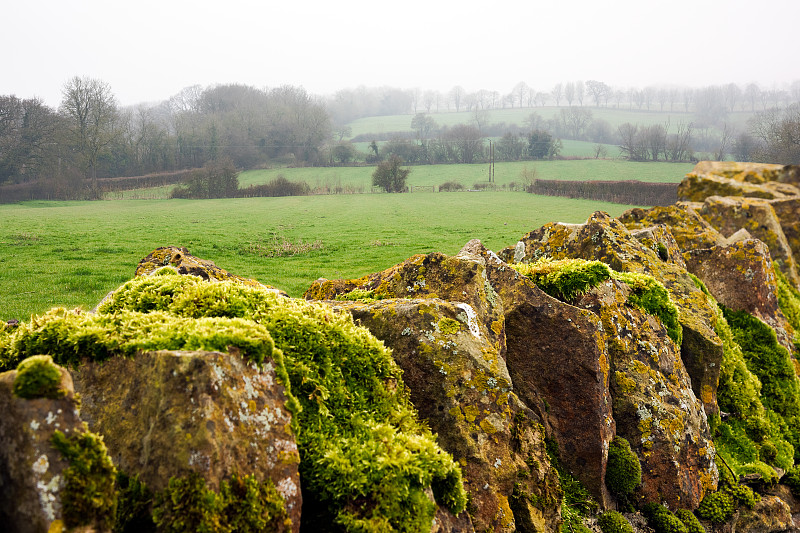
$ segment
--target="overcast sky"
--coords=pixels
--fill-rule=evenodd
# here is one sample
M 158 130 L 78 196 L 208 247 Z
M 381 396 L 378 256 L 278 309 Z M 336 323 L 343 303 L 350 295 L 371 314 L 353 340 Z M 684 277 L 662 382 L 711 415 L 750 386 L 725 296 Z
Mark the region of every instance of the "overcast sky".
M 58 106 L 65 81 L 74 76 L 87 76 L 107 82 L 122 105 L 163 100 L 193 84 L 238 83 L 264 88 L 287 84 L 304 87 L 313 94 L 326 94 L 357 85 L 446 90 L 457 84 L 470 91 L 483 88 L 507 93 L 521 80 L 535 89 L 549 91 L 556 82 L 596 79 L 617 87 L 671 84 L 698 87 L 712 84 L 757 82 L 763 89 L 782 88 L 800 77 L 800 41 L 795 30 L 800 16 L 799 0 L 526 0 L 522 1 L 378 0 L 260 0 L 139 0 L 122 3 L 105 0 L 10 0 L 2 9 L 3 20 L 0 32 L 0 95 L 12 94 L 21 98 L 40 97 L 49 105 Z

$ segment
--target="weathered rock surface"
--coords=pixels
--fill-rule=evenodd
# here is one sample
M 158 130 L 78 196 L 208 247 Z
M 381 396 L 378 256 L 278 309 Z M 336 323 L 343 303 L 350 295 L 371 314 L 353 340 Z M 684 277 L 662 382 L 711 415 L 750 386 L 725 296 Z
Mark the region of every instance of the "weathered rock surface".
M 211 352 L 158 351 L 141 353 L 133 358 L 116 357 L 102 363 L 89 362 L 72 371 L 75 387 L 82 397 L 82 414 L 92 431 L 102 434 L 111 456 L 119 469 L 129 475 L 137 475 L 152 491 L 164 490 L 170 477 L 198 473 L 214 491 L 233 474 L 254 476 L 258 482 L 270 479 L 284 499 L 292 531 L 299 531 L 302 501 L 298 470 L 299 456 L 290 425 L 291 413 L 286 409 L 283 385 L 277 381 L 271 363 L 267 362 L 261 369 L 245 363 L 238 354 Z
M 699 213 L 714 227 L 727 238 L 731 236 L 742 228 L 748 231 L 751 236 L 764 242 L 769 248 L 772 259 L 794 286 L 800 286 L 800 280 L 794 255 L 785 235 L 780 221 L 770 201 L 751 198 L 737 198 L 713 196 L 706 199 Z
M 699 215 L 693 204 L 682 202 L 669 206 L 658 206 L 647 210 L 636 208 L 627 211 L 618 218 L 629 230 L 646 229 L 658 224 L 664 224 L 672 235 L 682 251 L 698 248 L 708 248 L 725 243 L 725 238 L 712 226 Z
M 351 312 L 352 316 L 393 350 L 393 356 L 404 373 L 404 378 L 421 418 L 427 421 L 442 447 L 460 462 L 472 504 L 471 518 L 477 531 L 554 531 L 559 519 L 559 497 L 557 473 L 550 467 L 544 447 L 544 430 L 534 414 L 521 403 L 514 392 L 505 362 L 491 342 L 470 323 L 470 318 L 459 303 L 430 298 L 426 299 L 390 299 L 370 303 L 338 302 L 334 306 Z
M 685 269 L 669 261 L 662 260 L 654 250 L 644 245 L 620 222 L 601 212 L 596 212 L 583 224 L 551 223 L 529 233 L 514 247 L 505 248 L 498 256 L 509 262 L 533 262 L 542 257 L 549 257 L 554 259 L 577 258 L 602 261 L 616 271 L 644 273 L 653 276 L 665 286 L 679 311 L 679 318 L 683 331 L 681 354 L 685 366 L 690 376 L 695 395 L 702 401 L 707 414 L 717 413 L 716 394 L 723 351 L 721 341 L 713 329 L 716 319 L 716 308 L 696 285 Z
M 64 473 L 69 464 L 59 451 L 52 446 L 51 440 L 56 429 L 62 432 L 68 437 L 85 432 L 69 373 L 62 369 L 62 387 L 66 394 L 63 398 L 55 399 L 41 398 L 25 399 L 15 396 L 12 390 L 17 371 L 9 371 L 0 375 L 0 439 L 0 529 L 22 533 L 42 533 L 65 526 L 62 502 L 65 486 Z
M 639 502 L 664 501 L 674 508 L 695 508 L 707 491 L 716 487 L 718 478 L 710 430 L 702 405 L 693 393 L 689 377 L 682 362 L 679 347 L 668 337 L 666 329 L 659 320 L 628 303 L 629 286 L 609 279 L 589 291 L 575 302 L 575 306 L 590 310 L 600 318 L 610 358 L 611 387 L 616 434 L 626 438 L 640 459 L 642 470 L 642 483 L 635 495 Z
M 685 255 L 688 270 L 700 278 L 717 301 L 734 310 L 744 310 L 765 322 L 775 330 L 779 341 L 788 351 L 793 351 L 791 328 L 778 305 L 776 279 L 769 250 L 766 244 L 756 239 L 748 239 L 728 245 L 704 249 L 690 250 Z
M 777 496 L 762 496 L 760 501 L 756 503 L 753 509 L 742 507 L 735 522 L 735 531 L 739 533 L 774 533 L 790 531 L 797 531 L 789 505 Z
M 229 272 L 219 267 L 212 261 L 201 259 L 191 255 L 188 249 L 184 247 L 168 246 L 170 247 L 159 247 L 142 259 L 136 267 L 135 276 L 149 275 L 166 265 L 174 268 L 181 274 L 198 276 L 208 281 L 234 280 L 246 285 L 265 287 L 274 291 L 284 296 L 288 296 L 285 292 L 270 286 L 265 285 L 251 278 L 245 278 Z
M 697 164 L 681 183 L 678 188 L 678 196 L 680 200 L 700 202 L 711 196 L 731 196 L 750 197 L 770 199 L 790 197 L 800 195 L 800 190 L 792 183 L 796 183 L 796 167 L 771 164 L 703 161 Z

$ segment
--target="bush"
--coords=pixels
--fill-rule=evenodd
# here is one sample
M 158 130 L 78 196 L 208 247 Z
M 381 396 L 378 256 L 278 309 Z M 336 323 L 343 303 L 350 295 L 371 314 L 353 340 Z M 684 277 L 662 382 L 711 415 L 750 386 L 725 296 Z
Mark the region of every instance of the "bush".
M 400 168 L 403 163 L 403 159 L 396 155 L 391 155 L 388 160 L 379 163 L 372 175 L 372 185 L 383 188 L 387 192 L 401 192 L 405 191 L 407 178 L 411 171 L 411 168 Z
M 286 179 L 282 174 L 265 184 L 253 185 L 238 191 L 237 196 L 242 197 L 272 197 L 301 196 L 310 194 L 311 189 L 309 185 L 303 181 L 293 182 Z
M 614 511 L 607 511 L 598 518 L 598 524 L 602 532 L 603 533 L 633 533 L 633 528 L 626 518 L 621 513 Z
M 449 181 L 444 183 L 439 186 L 439 192 L 449 192 L 462 191 L 466 188 L 460 183 L 452 181 Z
M 638 458 L 631 448 L 627 440 L 617 436 L 611 442 L 609 446 L 608 457 L 605 480 L 606 485 L 613 494 L 620 496 L 625 496 L 631 494 L 641 482 L 641 466 Z
M 210 161 L 200 170 L 193 172 L 185 183 L 175 188 L 171 194 L 171 198 L 187 198 L 202 199 L 236 197 L 239 187 L 238 176 L 238 171 L 232 161 L 228 157 L 223 159 Z

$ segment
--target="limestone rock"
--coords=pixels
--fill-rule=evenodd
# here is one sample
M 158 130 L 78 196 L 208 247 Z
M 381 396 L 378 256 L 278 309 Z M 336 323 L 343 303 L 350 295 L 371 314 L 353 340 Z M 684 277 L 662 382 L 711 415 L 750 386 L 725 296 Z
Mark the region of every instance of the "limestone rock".
M 583 224 L 551 223 L 529 233 L 514 247 L 507 248 L 499 253 L 500 257 L 509 262 L 532 262 L 542 257 L 550 257 L 554 259 L 577 258 L 602 261 L 617 271 L 649 274 L 665 285 L 679 312 L 683 335 L 681 350 L 682 359 L 690 376 L 694 393 L 702 401 L 707 414 L 717 413 L 716 394 L 723 351 L 721 341 L 713 329 L 716 319 L 716 307 L 696 285 L 685 269 L 671 262 L 662 260 L 655 251 L 639 242 L 620 221 L 613 219 L 603 212 L 596 212 Z
M 800 256 L 800 198 L 791 198 L 770 201 L 770 203 L 778 219 L 787 243 L 793 254 L 796 261 Z M 800 175 L 800 170 L 797 174 Z M 793 167 L 799 169 L 800 167 Z
M 766 244 L 756 239 L 748 239 L 724 246 L 688 251 L 685 256 L 689 271 L 700 278 L 717 301 L 734 310 L 744 310 L 760 319 L 772 327 L 776 332 L 779 342 L 791 353 L 794 349 L 792 341 L 791 329 L 785 317 L 778 306 L 776 279 L 769 250 Z
M 762 199 L 746 198 L 734 198 L 713 196 L 706 199 L 699 213 L 726 238 L 743 228 L 747 230 L 752 236 L 764 242 L 769 248 L 772 259 L 791 282 L 796 286 L 800 286 L 800 278 L 798 274 L 796 261 L 792 250 L 783 231 L 782 225 L 771 202 Z M 783 215 L 788 221 L 795 222 L 789 216 Z M 788 204 L 781 204 L 782 209 L 788 209 Z
M 668 206 L 658 206 L 647 210 L 636 208 L 627 211 L 618 218 L 629 230 L 645 229 L 658 224 L 665 224 L 682 251 L 698 248 L 707 248 L 724 243 L 725 239 L 719 232 L 698 214 L 693 204 L 682 202 Z
M 272 289 L 277 293 L 287 297 L 285 292 L 263 284 L 253 279 L 242 277 L 231 273 L 217 266 L 211 261 L 198 258 L 190 254 L 188 248 L 170 246 L 157 248 L 141 260 L 137 266 L 135 273 L 136 276 L 150 275 L 160 268 L 167 266 L 172 266 L 181 274 L 198 276 L 208 281 L 234 280 L 247 285 L 265 287 Z
M 670 262 L 681 268 L 686 267 L 680 248 L 668 227 L 664 223 L 646 228 L 630 230 L 633 237 L 634 237 L 647 247 L 655 251 L 661 260 Z
M 735 196 L 771 199 L 791 197 L 800 194 L 800 190 L 794 184 L 796 172 L 790 167 L 779 165 L 752 163 L 702 161 L 684 178 L 678 188 L 678 197 L 682 200 L 701 202 L 711 196 Z
M 673 507 L 695 508 L 707 491 L 716 487 L 718 475 L 714 460 L 714 448 L 702 404 L 694 395 L 689 377 L 681 360 L 679 347 L 669 339 L 666 328 L 654 317 L 627 303 L 630 288 L 626 284 L 612 280 L 607 280 L 589 291 L 575 302 L 575 306 L 591 310 L 601 319 L 610 358 L 613 411 L 617 434 L 625 438 L 639 457 L 642 467 L 642 483 L 636 494 L 638 502 L 664 501 Z
M 499 365 L 505 363 L 514 390 L 524 404 L 533 410 L 559 444 L 563 462 L 603 506 L 614 506 L 603 482 L 607 447 L 614 434 L 608 379 L 608 360 L 599 320 L 591 313 L 553 299 L 482 246 L 481 241 L 473 240 L 455 257 L 433 254 L 417 256 L 385 271 L 356 280 L 318 281 L 306 292 L 306 297 L 320 297 L 330 299 L 356 289 L 376 295 L 394 297 L 436 298 L 447 301 L 463 310 L 462 316 L 471 333 L 480 337 Z M 383 339 L 380 329 L 372 333 Z M 369 327 L 369 321 L 362 318 L 362 322 Z
M 69 463 L 51 443 L 55 431 L 59 430 L 67 437 L 82 434 L 86 431 L 81 419 L 70 375 L 62 368 L 64 397 L 57 399 L 41 398 L 25 399 L 15 396 L 12 391 L 17 372 L 13 370 L 0 374 L 0 411 L 3 415 L 0 419 L 0 494 L 0 521 L 4 530 L 22 533 L 42 533 L 65 526 L 63 502 L 65 487 L 64 475 Z M 111 515 L 105 527 L 98 524 L 86 524 L 100 531 L 108 531 L 113 519 Z
M 285 407 L 284 386 L 277 381 L 271 362 L 266 362 L 262 369 L 246 364 L 239 355 L 214 352 L 158 351 L 141 353 L 133 358 L 114 357 L 102 363 L 88 362 L 72 372 L 76 389 L 81 394 L 84 418 L 93 431 L 103 434 L 110 454 L 120 471 L 132 476 L 138 474 L 140 480 L 155 492 L 165 489 L 170 477 L 198 473 L 212 490 L 219 490 L 220 483 L 235 473 L 241 476 L 252 475 L 260 482 L 270 479 L 283 497 L 291 526 L 288 530 L 299 531 L 302 500 L 298 473 L 299 455 L 290 426 L 291 414 Z
M 761 501 L 756 504 L 752 510 L 743 506 L 739 511 L 739 515 L 735 522 L 735 532 L 740 533 L 775 533 L 789 531 L 797 531 L 789 506 L 786 502 L 775 496 L 762 496 Z
M 470 519 L 478 531 L 558 531 L 560 499 L 557 474 L 550 466 L 545 452 L 543 427 L 536 422 L 536 416 L 521 403 L 514 392 L 507 368 L 491 340 L 474 327 L 460 303 L 428 298 L 424 299 L 387 299 L 369 303 L 335 302 L 336 308 L 348 310 L 354 318 L 392 349 L 394 358 L 403 370 L 404 381 L 420 416 L 438 436 L 438 441 L 461 465 L 471 502 Z

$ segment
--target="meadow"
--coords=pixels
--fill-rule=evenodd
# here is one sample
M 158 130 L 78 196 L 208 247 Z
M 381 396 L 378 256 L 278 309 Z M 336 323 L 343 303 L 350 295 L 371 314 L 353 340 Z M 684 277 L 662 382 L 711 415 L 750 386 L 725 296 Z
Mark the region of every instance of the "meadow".
M 649 182 L 668 182 L 679 183 L 694 166 L 690 163 L 648 162 L 633 162 L 615 159 L 585 159 L 581 160 L 561 160 L 502 162 L 494 163 L 494 183 L 500 187 L 515 183 L 519 184 L 523 181 L 522 174 L 524 170 L 535 172 L 538 179 L 578 180 L 637 180 Z M 371 187 L 371 176 L 375 166 L 279 168 L 245 171 L 239 177 L 241 187 L 268 182 L 281 174 L 290 181 L 305 181 L 312 187 L 347 187 L 369 191 Z M 437 186 L 450 181 L 458 182 L 470 189 L 475 183 L 487 182 L 489 178 L 489 164 L 414 165 L 406 183 L 411 186 Z
M 598 209 L 616 216 L 632 206 L 591 201 L 537 196 L 519 192 L 368 194 L 213 200 L 131 200 L 80 202 L 31 202 L 0 206 L 0 319 L 27 319 L 54 306 L 92 308 L 106 293 L 132 277 L 138 261 L 158 246 L 185 246 L 193 254 L 237 274 L 275 286 L 298 298 L 319 276 L 332 279 L 358 277 L 390 267 L 414 254 L 438 251 L 452 256 L 471 238 L 481 239 L 493 251 L 515 244 L 522 235 L 550 221 L 580 223 Z
M 645 126 L 669 123 L 673 129 L 680 123 L 687 124 L 696 120 L 695 113 L 680 111 L 682 104 L 674 107 L 673 111 L 642 110 L 608 107 L 592 107 L 588 105 L 582 108 L 591 111 L 594 120 L 601 119 L 607 121 L 614 132 L 622 123 L 630 123 Z M 403 115 L 375 116 L 358 119 L 349 123 L 352 136 L 375 134 L 385 134 L 393 132 L 412 132 L 411 121 L 414 115 Z M 525 121 L 532 113 L 536 113 L 544 120 L 559 118 L 561 109 L 568 109 L 567 106 L 546 106 L 542 107 L 534 107 L 495 109 L 487 111 L 487 121 L 491 124 L 500 123 L 525 125 Z M 458 124 L 472 124 L 474 119 L 474 112 L 431 112 L 431 116 L 439 126 L 452 126 Z M 738 111 L 728 114 L 727 121 L 741 131 L 746 126 L 747 120 L 754 115 L 749 112 Z

